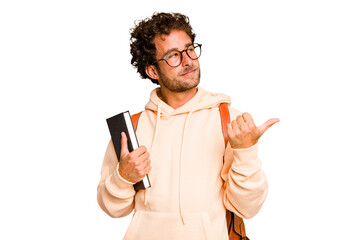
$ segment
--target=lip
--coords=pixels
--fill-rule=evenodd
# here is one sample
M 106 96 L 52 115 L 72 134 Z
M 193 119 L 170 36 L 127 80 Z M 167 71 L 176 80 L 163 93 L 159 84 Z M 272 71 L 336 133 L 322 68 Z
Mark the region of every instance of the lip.
M 196 69 L 192 69 L 194 70 L 191 70 L 181 75 L 182 76 L 189 76 L 195 73 L 196 71 Z

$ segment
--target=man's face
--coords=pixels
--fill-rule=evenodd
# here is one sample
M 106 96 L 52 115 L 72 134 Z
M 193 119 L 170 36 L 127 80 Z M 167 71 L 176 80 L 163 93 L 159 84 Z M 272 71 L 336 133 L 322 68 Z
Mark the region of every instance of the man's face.
M 168 65 L 165 61 L 158 61 L 158 79 L 160 86 L 168 89 L 173 92 L 183 92 L 195 88 L 199 84 L 200 78 L 200 67 L 198 59 L 193 60 L 183 51 L 182 61 L 180 65 L 176 67 L 172 67 Z M 192 44 L 190 37 L 183 31 L 177 30 L 172 30 L 169 35 L 159 35 L 154 37 L 154 41 L 156 48 L 156 59 L 160 59 L 164 57 L 169 51 L 173 50 L 177 50 L 182 51 L 188 46 Z

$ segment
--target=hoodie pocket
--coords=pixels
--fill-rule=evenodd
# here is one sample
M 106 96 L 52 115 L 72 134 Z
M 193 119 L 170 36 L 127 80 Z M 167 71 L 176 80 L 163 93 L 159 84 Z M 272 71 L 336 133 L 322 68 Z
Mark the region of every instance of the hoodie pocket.
M 137 211 L 134 216 L 125 235 L 124 240 L 185 240 L 214 240 L 213 237 L 212 230 L 209 217 L 207 213 L 193 213 L 183 214 L 185 224 L 182 223 L 179 213 L 160 213 Z

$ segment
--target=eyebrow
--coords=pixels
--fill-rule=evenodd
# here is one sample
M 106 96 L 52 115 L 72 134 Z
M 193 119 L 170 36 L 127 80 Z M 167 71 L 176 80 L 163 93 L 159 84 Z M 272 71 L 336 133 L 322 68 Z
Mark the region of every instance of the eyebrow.
M 176 50 L 177 51 L 181 51 L 177 49 L 179 48 L 171 48 L 173 49 L 169 49 L 169 50 L 165 52 L 164 57 L 168 55 L 166 54 L 170 54 L 169 53 Z M 188 43 L 185 45 L 185 49 L 193 44 L 194 43 Z

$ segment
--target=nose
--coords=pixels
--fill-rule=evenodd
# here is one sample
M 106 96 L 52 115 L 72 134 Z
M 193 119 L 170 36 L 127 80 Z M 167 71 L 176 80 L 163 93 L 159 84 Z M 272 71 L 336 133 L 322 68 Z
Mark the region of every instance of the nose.
M 182 65 L 185 66 L 189 66 L 191 62 L 192 61 L 193 61 L 188 55 L 185 50 L 184 52 L 183 50 L 182 55 Z

